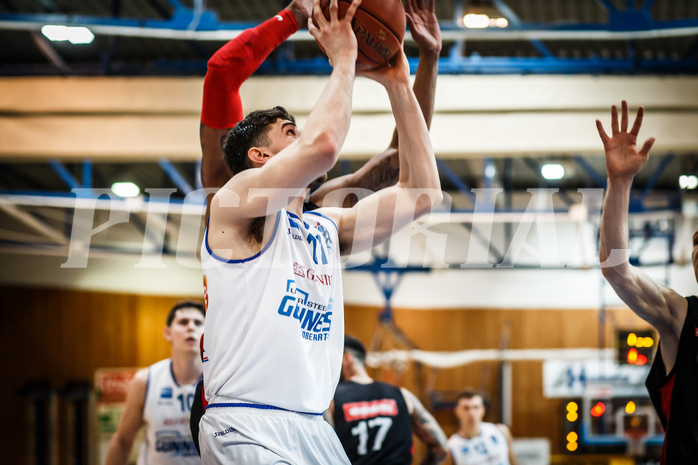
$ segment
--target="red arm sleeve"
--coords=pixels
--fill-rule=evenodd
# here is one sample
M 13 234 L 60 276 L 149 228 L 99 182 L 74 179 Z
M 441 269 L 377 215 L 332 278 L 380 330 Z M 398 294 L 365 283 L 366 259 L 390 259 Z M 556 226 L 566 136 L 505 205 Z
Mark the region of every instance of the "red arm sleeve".
M 298 29 L 298 24 L 293 14 L 288 10 L 282 10 L 279 14 L 254 28 L 247 29 L 216 52 L 208 62 L 207 72 L 205 76 L 201 120 L 204 124 L 214 129 L 226 129 L 234 126 L 244 117 L 239 92 L 240 86 L 248 79 L 273 50 Z

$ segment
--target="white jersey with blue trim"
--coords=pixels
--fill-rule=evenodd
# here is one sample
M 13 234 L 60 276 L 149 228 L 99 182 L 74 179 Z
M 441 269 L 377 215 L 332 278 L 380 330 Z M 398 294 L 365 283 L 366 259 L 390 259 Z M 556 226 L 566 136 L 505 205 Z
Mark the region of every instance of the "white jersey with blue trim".
M 480 428 L 480 434 L 472 438 L 465 438 L 457 433 L 453 434 L 448 440 L 447 445 L 455 465 L 510 465 L 509 458 L 509 449 L 507 440 L 503 433 L 496 424 L 490 423 L 481 423 Z
M 179 386 L 174 377 L 171 359 L 166 359 L 151 365 L 148 369 L 148 378 L 143 415 L 144 420 L 147 424 L 145 438 L 141 445 L 137 465 L 200 465 L 201 461 L 192 440 L 189 424 L 190 411 L 195 392 L 195 384 Z
M 265 405 L 303 413 L 319 414 L 328 408 L 339 379 L 343 349 L 344 321 L 341 269 L 337 227 L 332 220 L 316 212 L 306 212 L 302 218 L 282 209 L 277 215 L 274 230 L 268 242 L 259 253 L 247 259 L 225 260 L 215 255 L 208 246 L 207 230 L 201 248 L 201 255 L 207 309 L 204 344 L 204 385 L 208 402 L 212 404 L 240 401 Z

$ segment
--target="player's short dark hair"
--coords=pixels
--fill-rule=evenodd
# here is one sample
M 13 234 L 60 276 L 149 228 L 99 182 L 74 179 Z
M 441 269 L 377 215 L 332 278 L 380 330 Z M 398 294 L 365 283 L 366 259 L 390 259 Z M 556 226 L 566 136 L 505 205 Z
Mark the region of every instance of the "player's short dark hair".
M 253 165 L 247 154 L 250 148 L 258 146 L 267 146 L 271 143 L 267 137 L 269 126 L 279 119 L 292 121 L 295 125 L 295 119 L 286 109 L 280 106 L 277 106 L 271 109 L 255 111 L 249 114 L 233 128 L 228 133 L 223 146 L 224 160 L 227 165 L 230 169 L 233 175 L 252 167 Z
M 357 339 L 351 336 L 345 335 L 344 346 L 344 353 L 349 352 L 363 365 L 365 364 L 366 356 L 366 350 L 363 344 Z
M 171 309 L 168 314 L 166 322 L 167 326 L 171 326 L 172 322 L 174 321 L 175 315 L 177 311 L 186 308 L 191 308 L 199 311 L 205 318 L 205 308 L 203 303 L 197 301 L 189 300 L 185 300 L 176 303 Z
M 485 409 L 489 409 L 490 405 L 490 401 L 489 397 L 486 393 L 473 389 L 467 389 L 457 394 L 455 399 L 455 403 L 457 406 L 461 399 L 471 399 L 475 397 L 479 397 L 482 399 Z

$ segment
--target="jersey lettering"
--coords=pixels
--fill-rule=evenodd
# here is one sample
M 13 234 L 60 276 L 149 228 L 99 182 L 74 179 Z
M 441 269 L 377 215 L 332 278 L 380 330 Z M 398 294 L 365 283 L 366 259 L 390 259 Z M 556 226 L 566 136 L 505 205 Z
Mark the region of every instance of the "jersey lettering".
M 328 340 L 331 327 L 331 319 L 334 299 L 330 298 L 326 304 L 310 301 L 308 293 L 296 287 L 294 280 L 289 280 L 286 286 L 287 294 L 283 296 L 277 311 L 277 314 L 284 317 L 289 317 L 298 320 L 301 331 L 301 337 L 306 340 L 313 341 L 324 341 Z

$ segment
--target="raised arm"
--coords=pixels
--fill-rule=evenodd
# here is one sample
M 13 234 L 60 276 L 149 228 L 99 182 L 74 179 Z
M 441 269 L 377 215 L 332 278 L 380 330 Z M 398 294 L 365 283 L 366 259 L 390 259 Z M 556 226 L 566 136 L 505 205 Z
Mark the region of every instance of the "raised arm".
M 362 73 L 384 85 L 388 93 L 400 140 L 399 162 L 400 168 L 398 183 L 368 196 L 349 209 L 323 209 L 327 215 L 331 215 L 338 221 L 340 246 L 342 254 L 368 249 L 384 241 L 395 232 L 440 203 L 443 197 L 428 130 L 414 93 L 410 87 L 409 68 L 405 54 L 402 50 L 395 58 L 390 67 L 384 67 Z
M 419 50 L 419 60 L 414 81 L 413 89 L 428 128 L 430 127 L 434 109 L 435 86 L 438 73 L 438 60 L 442 46 L 440 27 L 434 11 L 434 0 L 425 1 L 407 0 L 405 6 L 408 26 Z M 390 144 L 385 151 L 374 156 L 356 172 L 329 180 L 312 193 L 310 200 L 318 206 L 339 206 L 352 207 L 358 199 L 354 196 L 347 196 L 342 205 L 330 205 L 324 200 L 328 193 L 341 188 L 359 188 L 368 190 L 373 192 L 395 184 L 398 179 L 399 168 L 398 153 L 399 138 L 397 129 L 395 129 Z
M 106 465 L 126 465 L 130 456 L 134 441 L 143 423 L 143 413 L 148 377 L 148 369 L 138 371 L 130 383 L 126 399 L 126 404 L 116 431 L 112 437 L 109 447 L 106 460 Z
M 630 192 L 634 176 L 641 170 L 648 160 L 649 151 L 654 142 L 654 138 L 647 139 L 639 151 L 636 145 L 644 114 L 643 106 L 639 108 L 632 129 L 628 131 L 629 119 L 627 102 L 623 100 L 620 127 L 616 105 L 612 106 L 612 136 L 608 136 L 599 120 L 595 122 L 604 146 L 608 179 L 607 191 L 602 216 L 599 258 L 603 275 L 611 285 L 619 296 L 637 315 L 649 323 L 658 331 L 662 346 L 662 354 L 667 373 L 673 366 L 677 353 L 679 337 L 687 309 L 687 301 L 674 291 L 653 281 L 646 273 L 630 264 L 628 260 L 629 235 L 628 230 L 628 215 Z
M 448 457 L 447 444 L 447 439 L 444 433 L 435 419 L 426 409 L 416 396 L 406 389 L 400 388 L 408 407 L 408 410 L 412 418 L 412 425 L 413 433 L 426 445 L 428 449 L 427 453 L 421 463 L 423 465 L 436 465 L 441 463 Z
M 356 39 L 350 22 L 361 1 L 353 0 L 342 20 L 338 20 L 338 0 L 332 0 L 330 6 L 331 21 L 326 20 L 319 6 L 319 2 L 315 3 L 315 23 L 308 21 L 309 31 L 325 50 L 333 67 L 330 77 L 316 104 L 309 115 L 303 133 L 292 136 L 296 139 L 276 154 L 270 146 L 264 150 L 253 148 L 249 152 L 261 166 L 243 171 L 233 177 L 216 195 L 211 207 L 238 206 L 223 221 L 228 224 L 245 222 L 255 218 L 265 217 L 287 206 L 292 198 L 298 196 L 314 181 L 334 165 L 349 128 L 357 47 Z M 288 130 L 281 125 L 282 132 Z
M 313 0 L 293 0 L 288 7 L 272 18 L 258 26 L 245 31 L 218 50 L 209 61 L 204 86 L 200 131 L 200 139 L 202 151 L 201 182 L 204 188 L 221 188 L 230 178 L 232 174 L 223 160 L 222 144 L 229 130 L 244 117 L 239 91 L 240 87 L 254 72 L 272 51 L 298 30 L 299 25 L 305 25 L 312 9 Z

